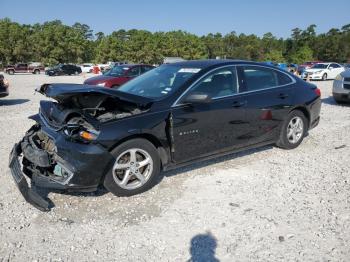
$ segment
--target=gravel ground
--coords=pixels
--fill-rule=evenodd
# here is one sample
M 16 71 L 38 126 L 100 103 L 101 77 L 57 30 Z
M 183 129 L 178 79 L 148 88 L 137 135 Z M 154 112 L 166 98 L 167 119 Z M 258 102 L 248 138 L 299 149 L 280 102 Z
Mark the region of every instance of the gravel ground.
M 323 104 L 320 123 L 296 150 L 287 151 L 273 147 L 266 147 L 208 161 L 166 173 L 161 182 L 151 190 L 143 194 L 128 198 L 119 198 L 102 190 L 92 194 L 62 194 L 52 192 L 48 195 L 55 205 L 51 212 L 43 213 L 26 203 L 13 182 L 8 167 L 8 155 L 13 144 L 19 140 L 32 123 L 27 117 L 37 112 L 39 100 L 44 98 L 39 94 L 34 94 L 34 88 L 45 82 L 83 82 L 83 76 L 49 77 L 48 76 L 24 75 L 7 76 L 11 83 L 10 96 L 0 100 L 0 123 L 2 134 L 0 146 L 0 261 L 186 261 L 191 259 L 195 261 L 291 261 L 349 261 L 350 255 L 350 135 L 350 106 L 335 105 L 331 96 L 332 81 L 315 83 L 322 89 Z

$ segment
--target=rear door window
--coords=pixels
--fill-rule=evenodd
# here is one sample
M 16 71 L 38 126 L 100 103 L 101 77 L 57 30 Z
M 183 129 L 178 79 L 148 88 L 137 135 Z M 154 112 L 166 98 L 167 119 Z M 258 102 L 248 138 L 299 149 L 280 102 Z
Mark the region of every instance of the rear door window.
M 289 84 L 294 81 L 286 74 L 273 69 L 257 66 L 243 66 L 242 69 L 243 77 L 245 84 L 246 91 L 253 91 L 271 88 L 275 87 Z

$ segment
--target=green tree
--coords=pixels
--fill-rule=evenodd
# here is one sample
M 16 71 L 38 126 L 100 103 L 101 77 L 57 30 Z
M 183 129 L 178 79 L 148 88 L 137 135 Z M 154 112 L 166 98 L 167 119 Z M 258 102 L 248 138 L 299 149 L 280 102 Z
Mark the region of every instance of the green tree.
M 65 25 L 58 19 L 40 24 L 25 25 L 14 22 L 7 18 L 0 19 L 0 62 L 4 64 L 19 62 L 36 61 L 47 64 L 66 63 L 79 63 L 93 61 L 98 62 L 123 61 L 161 64 L 165 56 L 176 56 L 188 59 L 214 58 L 219 57 L 260 61 L 271 60 L 277 62 L 287 61 L 297 63 L 301 63 L 306 60 L 317 59 L 327 61 L 345 62 L 350 60 L 350 24 L 344 25 L 341 29 L 333 28 L 326 33 L 316 34 L 316 25 L 312 24 L 305 29 L 296 28 L 292 29 L 291 35 L 288 39 L 277 38 L 269 32 L 260 37 L 255 35 L 237 34 L 233 31 L 225 35 L 218 33 L 211 33 L 201 37 L 181 30 L 166 32 L 151 32 L 144 30 L 126 30 L 122 29 L 115 31 L 108 35 L 101 32 L 94 33 L 88 25 L 77 22 L 71 26 Z
M 291 61 L 294 63 L 301 64 L 306 61 L 311 61 L 314 59 L 313 56 L 313 51 L 307 46 L 302 46 L 304 47 L 300 47 L 291 57 Z

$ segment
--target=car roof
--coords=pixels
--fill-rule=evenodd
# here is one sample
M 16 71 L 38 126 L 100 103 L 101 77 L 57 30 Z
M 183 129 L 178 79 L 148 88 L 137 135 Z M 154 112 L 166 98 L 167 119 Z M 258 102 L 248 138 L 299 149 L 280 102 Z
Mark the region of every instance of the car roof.
M 144 64 L 122 64 L 118 65 L 114 65 L 117 66 L 127 67 L 142 66 L 150 66 L 152 65 Z
M 178 66 L 187 67 L 201 68 L 201 69 L 213 66 L 231 64 L 239 64 L 243 63 L 248 64 L 252 64 L 261 65 L 262 63 L 255 62 L 243 60 L 223 59 L 207 59 L 205 60 L 190 60 L 184 61 L 168 64 L 169 65 L 174 65 Z

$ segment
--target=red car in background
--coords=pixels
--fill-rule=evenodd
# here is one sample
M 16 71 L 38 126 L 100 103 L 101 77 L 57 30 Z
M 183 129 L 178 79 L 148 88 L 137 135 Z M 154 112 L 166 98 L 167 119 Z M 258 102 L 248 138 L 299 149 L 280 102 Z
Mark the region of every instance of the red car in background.
M 151 65 L 137 64 L 126 64 L 122 65 L 115 66 L 107 71 L 102 75 L 90 78 L 84 81 L 84 84 L 91 85 L 95 85 L 112 88 L 117 88 L 125 83 L 130 80 L 154 68 L 155 67 Z

